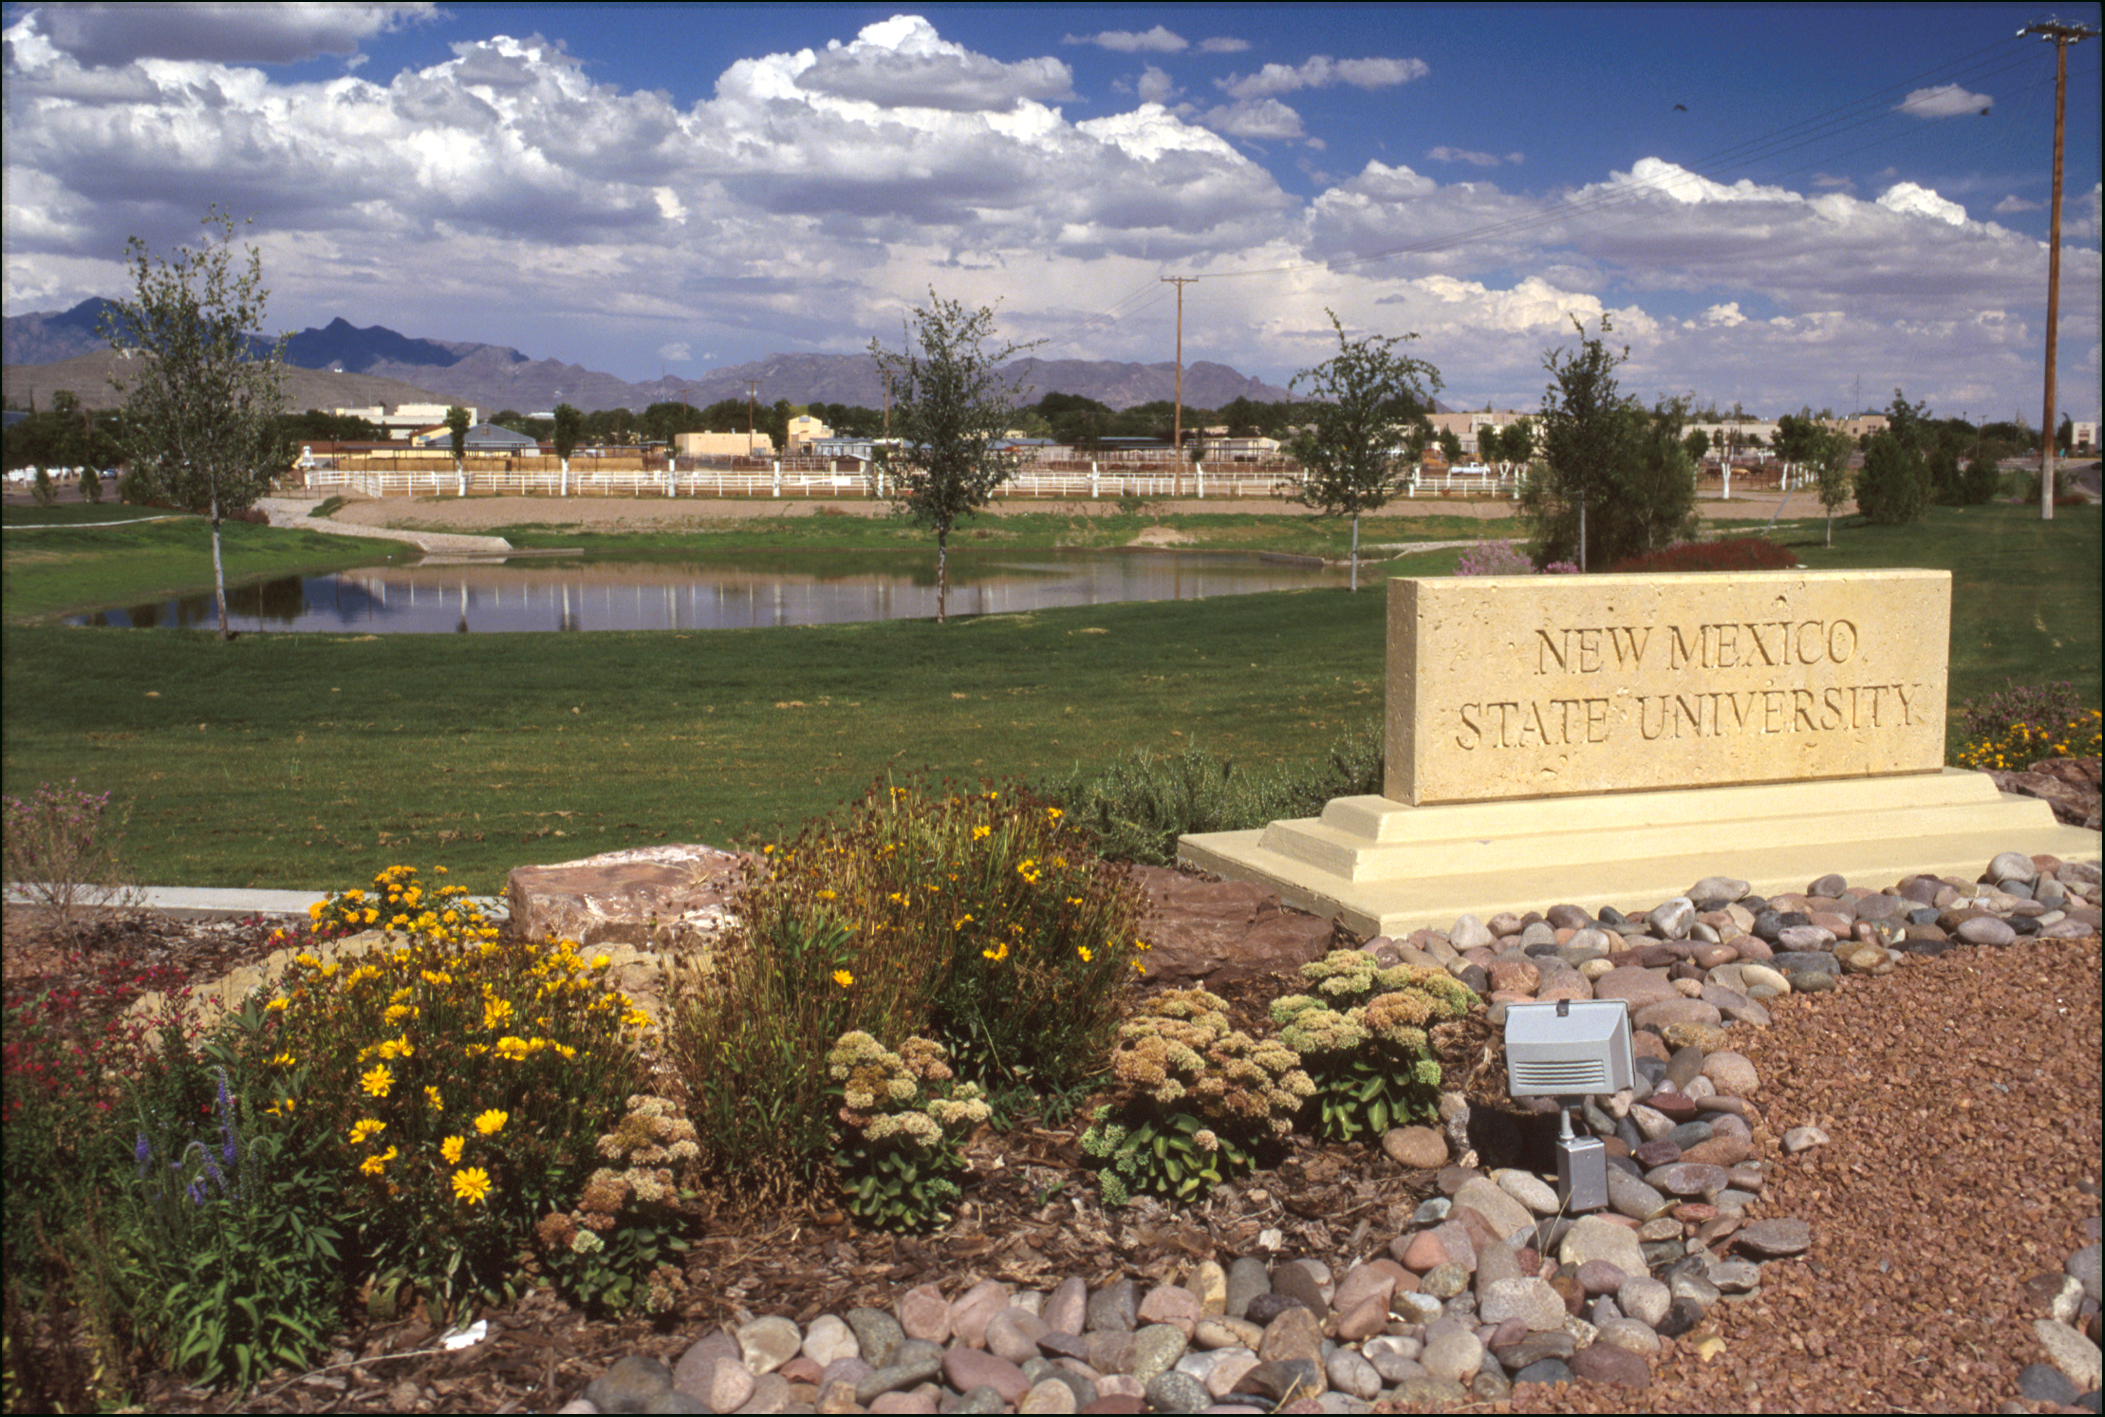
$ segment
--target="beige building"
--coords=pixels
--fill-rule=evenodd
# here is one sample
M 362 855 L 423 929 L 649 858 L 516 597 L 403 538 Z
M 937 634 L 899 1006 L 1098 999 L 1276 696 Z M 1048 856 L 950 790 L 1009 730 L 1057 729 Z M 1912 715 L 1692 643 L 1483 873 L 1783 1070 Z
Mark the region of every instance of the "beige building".
M 787 452 L 793 456 L 806 454 L 811 444 L 817 440 L 833 436 L 833 430 L 811 414 L 800 414 L 791 418 L 787 425 Z
M 391 411 L 384 406 L 338 407 L 331 410 L 334 415 L 360 418 L 380 426 L 389 437 L 419 434 L 434 425 L 443 425 L 450 407 L 444 404 L 402 404 L 394 407 Z M 477 407 L 466 406 L 469 422 L 472 426 L 482 421 Z
M 756 431 L 751 434 L 744 432 L 729 433 L 707 432 L 678 433 L 674 437 L 675 453 L 682 457 L 740 457 L 773 458 L 775 454 L 771 434 Z

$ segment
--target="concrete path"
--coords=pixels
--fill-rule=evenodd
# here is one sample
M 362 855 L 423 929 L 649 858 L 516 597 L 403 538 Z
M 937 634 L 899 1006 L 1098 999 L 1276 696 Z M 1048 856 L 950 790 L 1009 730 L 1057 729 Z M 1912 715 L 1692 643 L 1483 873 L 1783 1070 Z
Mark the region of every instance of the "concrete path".
M 459 533 L 441 533 L 362 525 L 346 521 L 314 518 L 311 514 L 322 499 L 278 497 L 259 498 L 256 505 L 268 515 L 271 526 L 303 529 L 330 534 L 392 540 L 412 544 L 427 552 L 504 554 L 515 549 L 505 538 Z
M 311 906 L 328 898 L 326 892 L 255 889 L 209 889 L 174 887 L 143 887 L 127 892 L 119 906 L 98 908 L 131 908 L 183 920 L 212 921 L 242 920 L 259 916 L 308 918 Z M 480 908 L 488 919 L 500 924 L 508 918 L 508 904 L 503 898 L 468 897 L 470 903 Z M 36 888 L 7 887 L 4 902 L 9 906 L 35 903 Z

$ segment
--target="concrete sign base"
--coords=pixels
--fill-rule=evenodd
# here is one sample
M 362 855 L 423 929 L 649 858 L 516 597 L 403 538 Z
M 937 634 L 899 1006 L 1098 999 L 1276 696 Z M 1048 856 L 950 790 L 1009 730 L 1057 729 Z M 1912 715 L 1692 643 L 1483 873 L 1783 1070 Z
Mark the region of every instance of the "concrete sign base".
M 1883 888 L 1917 872 L 1973 880 L 2003 850 L 2088 860 L 2100 855 L 2100 834 L 2058 823 L 2045 801 L 2001 793 L 1984 773 L 1946 769 L 1936 772 L 1825 781 L 1621 793 L 1584 797 L 1411 806 L 1374 795 L 1333 800 L 1320 818 L 1277 822 L 1262 830 L 1185 836 L 1180 843 L 1180 862 L 1230 878 L 1262 882 L 1298 908 L 1339 920 L 1362 936 L 1450 926 L 1458 915 L 1543 910 L 1556 903 L 1648 910 L 1712 874 L 1748 880 L 1759 895 L 1803 890 L 1817 876 L 1838 872 L 1852 884 Z

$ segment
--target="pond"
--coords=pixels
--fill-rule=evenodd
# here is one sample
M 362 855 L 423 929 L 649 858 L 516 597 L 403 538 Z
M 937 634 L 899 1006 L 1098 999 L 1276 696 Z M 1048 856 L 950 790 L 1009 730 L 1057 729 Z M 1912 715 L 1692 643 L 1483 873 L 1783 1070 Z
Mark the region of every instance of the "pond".
M 286 577 L 229 590 L 229 624 L 236 631 L 400 633 L 728 629 L 924 618 L 936 615 L 933 551 L 911 552 L 790 552 L 710 559 L 583 560 L 537 557 L 386 564 L 317 577 Z M 1178 600 L 1345 583 L 1345 573 L 1305 558 L 1165 550 L 997 552 L 951 551 L 947 610 L 953 617 L 1129 601 Z M 74 616 L 67 623 L 111 627 L 216 627 L 212 596 L 202 594 Z

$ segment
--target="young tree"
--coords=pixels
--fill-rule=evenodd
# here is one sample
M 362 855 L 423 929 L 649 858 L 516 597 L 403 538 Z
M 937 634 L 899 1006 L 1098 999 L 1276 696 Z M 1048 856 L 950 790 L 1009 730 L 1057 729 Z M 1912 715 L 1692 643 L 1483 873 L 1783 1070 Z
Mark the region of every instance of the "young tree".
M 1708 431 L 1702 428 L 1695 428 L 1688 433 L 1684 441 L 1684 445 L 1692 462 L 1699 465 L 1711 449 L 1711 440 Z
M 1815 476 L 1818 497 L 1826 511 L 1826 544 L 1832 546 L 1832 522 L 1835 512 L 1850 496 L 1849 460 L 1853 445 L 1846 434 L 1837 429 L 1819 428 L 1806 450 L 1806 459 Z
M 1525 467 L 1535 453 L 1535 428 L 1531 421 L 1523 418 L 1507 426 L 1499 435 L 1500 451 L 1503 461 L 1511 466 Z
M 1460 436 L 1451 428 L 1440 430 L 1436 440 L 1441 450 L 1443 458 L 1451 468 L 1462 462 L 1463 452 Z
M 580 410 L 566 403 L 558 403 L 553 411 L 553 431 L 552 442 L 559 460 L 560 468 L 566 479 L 569 469 L 569 458 L 581 439 L 584 416 Z
M 1295 375 L 1288 386 L 1298 395 L 1305 385 L 1312 401 L 1300 405 L 1311 427 L 1296 440 L 1295 455 L 1304 470 L 1293 500 L 1329 516 L 1349 515 L 1352 519 L 1351 590 L 1358 590 L 1359 516 L 1387 504 L 1396 491 L 1402 426 L 1419 422 L 1442 383 L 1438 370 L 1428 362 L 1395 353 L 1395 346 L 1418 338 L 1415 334 L 1393 337 L 1368 336 L 1348 342 L 1336 313 L 1327 311 L 1340 342 L 1340 352 L 1325 363 Z
M 267 489 L 271 475 L 287 461 L 277 427 L 284 408 L 280 377 L 285 339 L 259 358 L 253 333 L 263 325 L 268 292 L 262 285 L 260 252 L 247 247 L 245 264 L 237 265 L 232 247 L 235 222 L 215 207 L 202 221 L 210 235 L 197 248 L 180 247 L 172 263 L 161 260 L 136 236 L 126 243 L 135 296 L 105 317 L 101 333 L 128 361 L 121 386 L 126 396 L 124 430 L 135 478 L 154 495 L 210 517 L 214 582 L 221 638 L 229 639 L 220 534 L 223 517 L 249 508 Z
M 892 389 L 892 433 L 901 443 L 889 464 L 894 504 L 917 523 L 936 532 L 939 624 L 947 617 L 947 539 L 957 521 L 985 507 L 1014 470 L 1015 459 L 1001 447 L 1019 404 L 1020 388 L 1000 373 L 1001 367 L 1036 345 L 987 347 L 994 336 L 994 310 L 988 306 L 971 311 L 960 302 L 939 297 L 931 289 L 929 306 L 915 308 L 904 332 L 905 351 L 893 353 L 873 339 L 870 350 Z
M 461 406 L 455 405 L 448 408 L 445 417 L 445 424 L 449 432 L 449 441 L 457 475 L 462 471 L 466 435 L 471 423 L 467 410 Z

